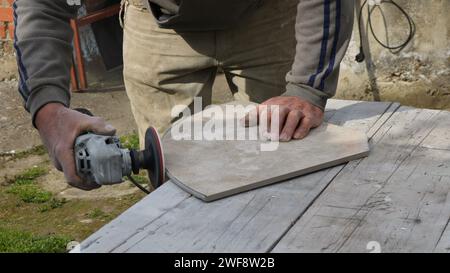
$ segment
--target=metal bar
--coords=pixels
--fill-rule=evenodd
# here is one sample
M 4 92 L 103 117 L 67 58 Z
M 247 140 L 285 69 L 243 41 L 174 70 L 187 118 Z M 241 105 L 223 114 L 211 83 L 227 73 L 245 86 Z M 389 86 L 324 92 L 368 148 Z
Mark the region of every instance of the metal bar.
M 117 14 L 120 12 L 120 4 L 117 4 L 106 8 L 92 13 L 77 20 L 78 26 L 80 27 L 91 24 L 98 21 L 108 18 Z
M 73 57 L 72 56 L 72 60 L 71 73 L 71 88 L 72 92 L 74 92 L 79 91 L 78 80 L 78 78 L 76 74 L 75 65 L 75 61 Z
M 86 76 L 84 66 L 84 62 L 81 49 L 81 43 L 79 35 L 79 27 L 76 21 L 77 20 L 71 20 L 70 23 L 74 33 L 74 39 L 73 44 L 74 42 L 75 57 L 77 66 L 79 82 L 79 88 L 82 90 L 88 89 L 87 88 Z

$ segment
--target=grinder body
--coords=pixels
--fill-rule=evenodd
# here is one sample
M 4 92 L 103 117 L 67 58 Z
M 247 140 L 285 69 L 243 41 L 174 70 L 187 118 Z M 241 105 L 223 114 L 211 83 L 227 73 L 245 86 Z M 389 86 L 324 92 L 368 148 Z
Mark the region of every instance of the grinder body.
M 103 136 L 89 133 L 79 136 L 76 140 L 74 149 L 77 172 L 82 178 L 90 182 L 94 182 L 100 185 L 111 185 L 123 182 L 123 178 L 132 174 L 130 150 L 126 149 L 122 149 L 118 138 L 114 136 Z
M 165 182 L 165 169 L 164 160 L 160 138 L 156 130 L 151 126 L 146 132 L 145 141 L 145 149 L 141 151 L 126 149 L 122 147 L 119 138 L 115 136 L 104 136 L 91 133 L 84 134 L 78 137 L 75 141 L 74 151 L 77 173 L 82 179 L 102 185 L 111 185 L 123 182 L 123 177 L 130 177 L 133 173 L 138 174 L 140 170 L 144 169 L 148 171 L 148 176 L 153 188 L 157 188 Z

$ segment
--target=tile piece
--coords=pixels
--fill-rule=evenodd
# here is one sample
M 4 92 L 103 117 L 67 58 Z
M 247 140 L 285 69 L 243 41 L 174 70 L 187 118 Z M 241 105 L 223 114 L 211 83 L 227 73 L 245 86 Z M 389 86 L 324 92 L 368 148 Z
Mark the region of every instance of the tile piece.
M 186 140 L 179 140 L 179 133 L 173 137 L 170 129 L 163 137 L 163 142 L 167 173 L 170 179 L 179 186 L 188 192 L 206 202 L 212 201 L 232 195 L 334 166 L 367 156 L 369 152 L 368 140 L 365 133 L 327 123 L 313 130 L 307 138 L 288 142 L 272 143 L 257 137 L 249 138 L 248 135 L 257 136 L 256 127 L 244 128 L 238 122 L 234 122 L 234 130 L 223 129 L 223 139 L 247 139 L 245 140 L 205 140 L 205 132 L 213 131 L 211 125 L 237 119 L 234 114 L 227 111 L 225 115 L 211 115 L 210 109 L 184 119 L 175 124 L 176 132 L 180 132 L 182 127 L 192 129 L 186 133 L 191 137 Z M 195 120 L 201 120 L 200 126 L 193 126 Z M 274 151 L 269 151 L 272 147 L 278 147 Z M 220 106 L 223 110 L 227 106 Z

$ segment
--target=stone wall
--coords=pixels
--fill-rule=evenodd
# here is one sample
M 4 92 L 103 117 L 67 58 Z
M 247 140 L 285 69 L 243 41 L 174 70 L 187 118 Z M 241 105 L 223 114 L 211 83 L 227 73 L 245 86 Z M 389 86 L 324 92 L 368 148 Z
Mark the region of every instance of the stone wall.
M 379 45 L 368 30 L 368 49 L 366 49 L 366 55 L 372 56 L 363 63 L 355 63 L 355 57 L 359 52 L 359 37 L 357 29 L 358 25 L 357 20 L 355 20 L 354 32 L 348 53 L 342 65 L 340 81 L 337 94 L 337 98 L 372 100 L 397 101 L 405 105 L 430 108 L 439 108 L 450 109 L 450 43 L 449 36 L 450 18 L 449 14 L 450 0 L 396 0 L 409 14 L 413 19 L 416 25 L 416 35 L 410 44 L 399 53 L 394 54 Z M 409 29 L 407 22 L 393 6 L 388 4 L 381 5 L 384 14 L 391 44 L 396 45 L 407 37 Z M 381 12 L 377 10 L 373 12 L 372 21 L 375 33 L 385 42 L 386 34 Z M 366 17 L 361 21 L 366 22 Z

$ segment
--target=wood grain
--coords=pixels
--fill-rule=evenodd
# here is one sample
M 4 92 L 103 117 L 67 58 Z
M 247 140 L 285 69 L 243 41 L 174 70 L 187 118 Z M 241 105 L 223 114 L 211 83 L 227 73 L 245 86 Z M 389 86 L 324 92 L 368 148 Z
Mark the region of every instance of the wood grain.
M 152 215 L 146 219 L 130 219 L 128 223 L 119 217 L 116 221 L 115 233 L 105 233 L 109 225 L 92 236 L 92 238 L 101 237 L 101 242 L 84 247 L 84 251 L 111 252 L 218 252 L 234 251 L 241 252 L 266 252 L 271 250 L 278 241 L 288 230 L 341 170 L 343 166 L 336 167 L 285 182 L 266 187 L 210 203 L 205 203 L 193 197 L 185 199 L 156 218 Z M 368 132 L 376 132 L 384 123 L 398 106 L 387 103 L 369 103 L 334 101 L 330 101 L 327 117 L 331 123 L 364 130 Z M 154 198 L 150 197 L 139 202 L 140 207 L 150 210 L 155 205 Z M 140 218 L 145 217 L 145 209 L 140 214 Z M 349 114 L 341 115 L 339 111 L 344 111 Z M 121 236 L 121 239 L 115 239 L 114 236 Z M 164 188 L 172 184 L 165 184 Z M 131 212 L 137 209 L 132 207 Z M 126 233 L 123 237 L 120 232 Z M 114 239 L 114 243 L 108 242 Z M 133 222 L 140 222 L 138 225 Z
M 82 242 L 81 247 L 81 252 L 108 252 L 112 251 L 117 247 L 126 242 L 130 238 L 160 217 L 178 205 L 184 200 L 191 196 L 180 189 L 172 183 L 168 182 L 158 189 L 146 197 L 95 233 Z
M 450 216 L 450 151 L 446 149 L 448 145 L 448 134 L 450 119 L 450 113 L 430 110 L 423 110 L 401 107 L 376 134 L 372 140 L 373 146 L 370 157 L 348 164 L 329 186 L 275 247 L 274 252 L 369 252 L 368 242 L 377 242 L 383 252 L 419 252 L 448 251 L 449 243 L 448 223 Z
M 339 166 L 297 179 L 270 186 L 211 203 L 205 203 L 189 195 L 170 182 L 167 183 L 94 234 L 82 243 L 82 252 L 171 252 L 178 251 L 213 252 L 236 251 L 240 252 L 253 251 L 263 252 L 271 250 L 278 241 L 340 171 L 344 166 Z M 389 118 L 398 107 L 399 104 L 354 102 L 334 100 L 329 101 L 325 118 L 332 123 L 366 131 L 372 136 Z

